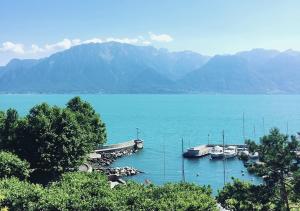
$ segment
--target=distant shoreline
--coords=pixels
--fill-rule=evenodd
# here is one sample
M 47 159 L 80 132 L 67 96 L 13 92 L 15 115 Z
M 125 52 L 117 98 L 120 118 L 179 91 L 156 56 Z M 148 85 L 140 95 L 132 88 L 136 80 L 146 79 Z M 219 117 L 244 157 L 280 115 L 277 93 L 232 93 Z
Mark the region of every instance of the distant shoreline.
M 285 93 L 281 92 L 275 93 L 277 92 L 271 93 L 263 93 L 265 92 L 259 93 L 250 93 L 222 92 L 1 92 L 0 90 L 0 95 L 85 95 L 83 94 L 90 95 L 300 95 L 300 93 Z

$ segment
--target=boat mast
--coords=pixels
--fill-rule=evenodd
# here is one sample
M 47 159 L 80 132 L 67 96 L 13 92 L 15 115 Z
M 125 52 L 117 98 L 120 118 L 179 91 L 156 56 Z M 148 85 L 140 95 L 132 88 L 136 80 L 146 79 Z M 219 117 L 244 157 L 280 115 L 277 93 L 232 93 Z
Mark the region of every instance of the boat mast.
M 224 187 L 226 182 L 225 175 L 225 156 L 224 152 L 225 148 L 224 137 L 224 129 L 222 132 L 223 147 L 223 177 Z
M 139 133 L 139 128 L 136 128 L 136 140 L 139 140 L 139 136 L 140 132 Z
M 208 134 L 208 146 L 210 143 L 210 134 Z
M 184 163 L 184 159 L 182 155 L 182 158 L 182 181 L 185 182 L 185 176 Z M 184 153 L 184 146 L 183 137 L 181 141 L 182 141 L 182 154 Z
M 265 125 L 264 116 L 262 120 L 263 120 L 263 133 L 265 136 Z
M 164 182 L 165 180 L 165 171 L 166 173 L 165 168 L 165 163 L 166 165 L 165 158 L 165 138 L 163 141 L 163 169 L 164 173 L 163 171 L 164 175 Z
M 243 123 L 243 141 L 245 141 L 245 116 L 243 111 L 243 121 L 242 119 Z

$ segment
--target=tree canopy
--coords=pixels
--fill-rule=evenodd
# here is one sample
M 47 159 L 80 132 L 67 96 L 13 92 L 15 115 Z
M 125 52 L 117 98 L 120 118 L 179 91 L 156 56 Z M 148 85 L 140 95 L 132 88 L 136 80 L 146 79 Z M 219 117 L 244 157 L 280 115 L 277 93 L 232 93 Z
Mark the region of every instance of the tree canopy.
M 111 189 L 105 176 L 96 172 L 92 173 L 67 173 L 63 175 L 60 181 L 51 184 L 44 188 L 40 186 L 20 181 L 15 178 L 0 180 L 0 192 L 4 194 L 5 198 L 0 202 L 0 206 L 6 206 L 10 209 L 15 210 L 119 210 L 123 211 L 132 210 L 161 210 L 165 211 L 172 210 L 217 211 L 216 201 L 211 195 L 211 189 L 208 187 L 184 183 L 172 184 L 168 184 L 161 186 L 140 184 L 133 182 Z
M 230 210 L 239 211 L 259 210 L 263 210 L 267 211 L 272 210 L 275 206 L 273 203 L 272 192 L 269 188 L 263 185 L 254 185 L 250 183 L 241 181 L 237 179 L 234 179 L 232 185 L 231 183 L 227 183 L 222 190 L 219 191 L 217 197 L 218 202 L 225 208 Z
M 298 151 L 299 143 L 294 136 L 289 137 L 286 135 L 280 133 L 278 128 L 271 129 L 269 134 L 262 137 L 259 144 L 256 144 L 252 141 L 247 141 L 251 151 L 258 151 L 259 155 L 259 160 L 260 162 L 251 166 L 251 171 L 263 177 L 265 183 L 261 185 L 257 186 L 241 182 L 236 180 L 231 184 L 227 184 L 220 193 L 219 191 L 218 200 L 223 206 L 228 207 L 232 206 L 234 210 L 285 210 L 290 211 L 290 202 L 293 200 L 298 200 L 297 193 L 300 185 L 298 171 L 299 167 L 295 164 L 296 158 L 296 149 Z M 262 206 L 267 204 L 269 208 Z M 253 207 L 259 207 L 254 209 Z
M 17 156 L 9 152 L 2 152 L 4 151 L 0 152 L 0 178 L 15 177 L 16 177 L 22 180 L 27 179 L 29 176 L 30 171 L 29 168 L 30 167 L 28 162 L 24 160 L 22 160 Z
M 34 106 L 25 117 L 19 117 L 17 110 L 10 109 L 5 112 L 0 112 L 0 145 L 2 149 L 13 152 L 21 158 L 27 160 L 30 164 L 31 168 L 35 169 L 34 175 L 46 174 L 49 177 L 55 177 L 65 172 L 75 170 L 85 160 L 88 153 L 89 153 L 99 145 L 106 142 L 106 132 L 105 125 L 101 120 L 99 115 L 95 111 L 89 103 L 82 101 L 79 97 L 75 97 L 68 102 L 66 108 L 60 108 L 56 106 L 51 106 L 45 103 Z

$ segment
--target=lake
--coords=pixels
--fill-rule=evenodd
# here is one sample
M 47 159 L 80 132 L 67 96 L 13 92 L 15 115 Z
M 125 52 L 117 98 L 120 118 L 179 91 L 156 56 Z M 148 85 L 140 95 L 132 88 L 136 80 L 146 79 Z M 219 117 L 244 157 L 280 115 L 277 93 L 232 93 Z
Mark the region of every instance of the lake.
M 116 143 L 135 138 L 136 134 L 136 128 L 140 128 L 140 136 L 144 141 L 144 149 L 133 155 L 119 159 L 114 166 L 132 166 L 146 172 L 131 178 L 141 182 L 148 179 L 157 184 L 182 180 L 181 171 L 181 139 L 183 138 L 185 148 L 207 143 L 210 133 L 210 143 L 222 144 L 222 130 L 225 130 L 225 144 L 236 144 L 243 143 L 243 124 L 242 117 L 244 111 L 245 119 L 245 137 L 258 141 L 260 136 L 268 132 L 271 127 L 279 127 L 283 133 L 295 134 L 300 128 L 300 95 L 294 95 L 79 95 L 85 100 L 91 103 L 101 116 L 102 120 L 106 123 L 109 143 Z M 186 181 L 204 185 L 211 185 L 215 192 L 223 186 L 223 161 L 212 161 L 207 157 L 199 159 L 185 160 L 185 171 Z M 53 105 L 64 106 L 73 95 L 23 94 L 25 95 L 4 94 L 0 96 L 0 111 L 12 107 L 17 109 L 21 115 L 25 115 L 31 107 L 39 103 L 46 102 Z M 257 183 L 262 181 L 258 178 L 247 173 L 241 161 L 234 159 L 225 162 L 227 182 L 231 181 L 231 177 L 239 178 Z M 242 175 L 241 170 L 245 170 L 245 176 Z

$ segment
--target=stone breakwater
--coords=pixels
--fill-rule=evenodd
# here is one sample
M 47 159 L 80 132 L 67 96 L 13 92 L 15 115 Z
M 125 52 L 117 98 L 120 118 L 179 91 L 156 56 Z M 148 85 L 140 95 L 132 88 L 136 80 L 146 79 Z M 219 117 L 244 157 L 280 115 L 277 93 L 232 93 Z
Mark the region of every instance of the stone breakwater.
M 128 156 L 139 151 L 136 149 L 125 149 L 121 150 L 112 152 L 108 152 L 96 153 L 98 154 L 97 158 L 91 158 L 89 162 L 93 169 L 104 173 L 107 175 L 126 176 L 132 176 L 143 172 L 139 170 L 132 167 L 110 167 L 110 166 L 115 160 L 124 156 Z
M 143 172 L 139 170 L 132 167 L 131 167 L 125 166 L 127 167 L 123 167 L 107 168 L 101 168 L 96 170 L 104 173 L 107 175 L 114 175 L 122 177 L 123 176 L 133 176 Z

